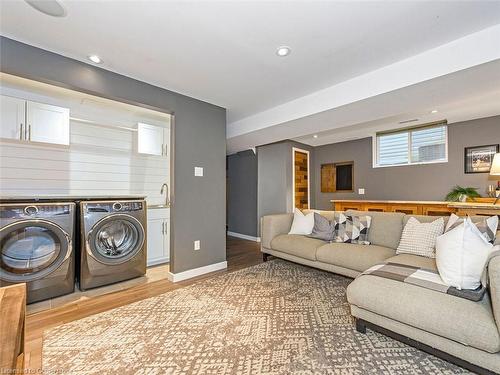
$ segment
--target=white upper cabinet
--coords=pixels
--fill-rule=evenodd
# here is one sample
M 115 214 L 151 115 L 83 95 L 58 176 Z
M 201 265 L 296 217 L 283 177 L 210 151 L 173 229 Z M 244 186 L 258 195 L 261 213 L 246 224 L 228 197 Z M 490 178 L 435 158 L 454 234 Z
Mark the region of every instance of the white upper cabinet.
M 28 101 L 27 104 L 27 140 L 37 142 L 51 143 L 56 144 L 69 145 L 70 138 L 69 123 L 69 109 L 46 104 L 44 104 Z
M 142 123 L 138 123 L 138 153 L 152 155 L 163 156 L 167 156 L 168 134 L 168 129 L 160 126 L 153 125 Z
M 23 140 L 26 122 L 25 121 L 25 100 L 2 95 L 0 98 L 0 137 L 2 138 Z
M 29 101 L 22 99 L 2 95 L 0 98 L 0 116 L 1 120 L 0 133 L 0 138 L 65 145 L 69 145 L 70 140 L 69 119 L 69 109 L 56 106 Z

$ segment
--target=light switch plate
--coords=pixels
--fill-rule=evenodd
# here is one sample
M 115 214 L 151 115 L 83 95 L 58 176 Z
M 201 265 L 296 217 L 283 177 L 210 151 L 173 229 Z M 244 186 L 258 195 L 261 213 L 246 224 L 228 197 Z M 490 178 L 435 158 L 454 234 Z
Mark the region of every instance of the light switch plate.
M 358 190 L 358 194 L 360 195 L 364 195 L 365 193 L 365 189 L 363 188 L 359 188 Z
M 203 167 L 195 167 L 194 170 L 194 175 L 197 176 L 203 176 L 204 171 Z
M 201 244 L 200 245 L 200 240 L 196 240 L 195 242 L 194 240 L 194 250 L 200 250 Z

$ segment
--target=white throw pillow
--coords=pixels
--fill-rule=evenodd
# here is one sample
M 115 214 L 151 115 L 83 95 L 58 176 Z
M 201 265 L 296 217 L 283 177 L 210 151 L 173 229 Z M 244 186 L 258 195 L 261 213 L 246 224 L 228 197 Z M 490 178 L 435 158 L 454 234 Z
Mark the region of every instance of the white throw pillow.
M 288 234 L 309 235 L 311 234 L 314 226 L 314 212 L 309 213 L 305 216 L 299 209 L 295 209 L 294 214 L 293 222 L 290 230 Z
M 435 249 L 437 237 L 444 233 L 444 219 L 440 218 L 430 223 L 420 223 L 415 217 L 410 217 L 403 230 L 402 237 L 396 252 L 398 254 L 404 253 L 422 256 L 430 258 L 435 258 Z
M 482 234 L 469 217 L 464 222 L 455 228 L 438 237 L 436 244 L 436 262 L 439 273 L 445 283 L 458 289 L 477 289 L 481 284 L 481 277 L 488 258 L 490 254 L 493 250 L 494 246 L 485 239 Z
M 497 230 L 498 230 L 499 220 L 498 215 L 493 215 L 495 216 L 488 217 L 481 221 L 474 223 L 475 225 L 481 233 L 481 234 L 487 241 L 491 243 L 495 243 Z M 452 213 L 445 228 L 445 233 L 453 229 L 463 223 L 464 219 Z

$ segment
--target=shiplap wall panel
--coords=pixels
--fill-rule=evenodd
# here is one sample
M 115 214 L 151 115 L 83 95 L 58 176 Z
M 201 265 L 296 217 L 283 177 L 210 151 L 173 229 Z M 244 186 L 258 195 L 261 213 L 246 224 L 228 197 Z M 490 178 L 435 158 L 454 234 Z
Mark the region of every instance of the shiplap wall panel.
M 16 157 L 3 157 L 2 163 L 5 168 L 10 168 L 14 170 L 21 169 L 33 169 L 59 171 L 66 171 L 70 169 L 69 164 L 71 164 L 71 170 L 73 171 L 102 173 L 125 174 L 130 174 L 130 165 L 107 164 L 99 163 L 99 171 L 96 170 L 96 163 L 92 163 L 48 160 Z M 136 168 L 141 168 L 140 172 L 134 174 L 139 175 L 164 176 L 166 175 L 163 173 L 158 173 L 158 170 L 162 167 L 154 166 L 136 166 Z
M 137 132 L 118 128 L 110 128 L 109 125 L 116 124 L 134 129 L 139 121 L 158 125 L 162 122 L 158 118 L 145 116 L 139 111 L 130 110 L 121 104 L 108 107 L 99 101 L 81 100 L 84 105 L 78 105 L 78 101 L 73 98 L 67 100 L 52 93 L 50 97 L 41 96 L 40 91 L 35 95 L 31 92 L 11 88 L 10 94 L 14 93 L 18 96 L 62 106 L 70 107 L 70 115 L 98 122 L 108 126 L 101 126 L 73 120 L 70 123 L 70 146 L 66 147 L 4 140 L 0 140 L 0 192 L 1 196 L 58 195 L 82 195 L 86 196 L 135 194 L 147 196 L 148 203 L 153 204 L 163 203 L 166 198 L 159 193 L 163 182 L 170 183 L 169 168 L 170 158 L 137 154 Z M 169 126 L 168 120 L 162 125 Z

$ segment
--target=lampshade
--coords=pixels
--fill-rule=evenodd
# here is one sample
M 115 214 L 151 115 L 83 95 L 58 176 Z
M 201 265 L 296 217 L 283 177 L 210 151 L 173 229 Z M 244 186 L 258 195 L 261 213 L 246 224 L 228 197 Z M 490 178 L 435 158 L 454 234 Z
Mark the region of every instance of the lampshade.
M 500 176 L 500 153 L 496 153 L 494 156 L 490 171 L 490 175 L 496 176 Z

